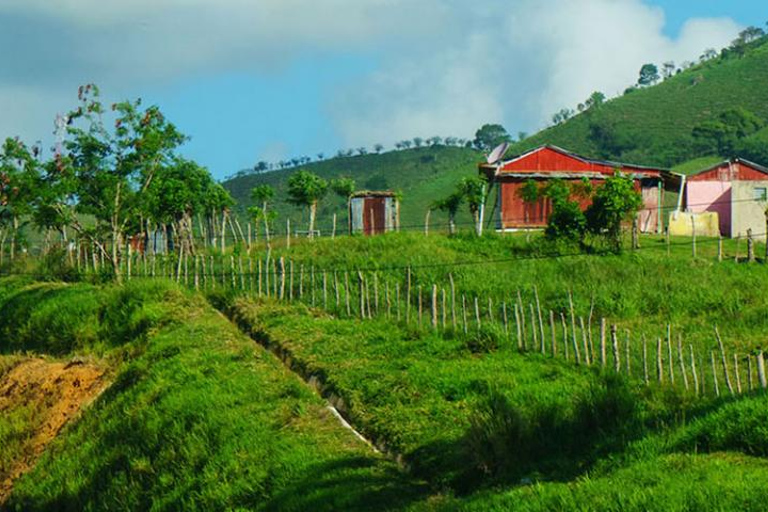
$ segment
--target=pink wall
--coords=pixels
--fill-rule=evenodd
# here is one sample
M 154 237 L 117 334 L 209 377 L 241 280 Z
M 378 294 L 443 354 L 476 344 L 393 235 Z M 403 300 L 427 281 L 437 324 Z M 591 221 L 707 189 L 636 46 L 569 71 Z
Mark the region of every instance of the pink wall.
M 691 181 L 686 184 L 686 206 L 688 210 L 695 213 L 706 212 L 718 212 L 720 229 L 722 236 L 731 237 L 731 183 L 726 181 Z

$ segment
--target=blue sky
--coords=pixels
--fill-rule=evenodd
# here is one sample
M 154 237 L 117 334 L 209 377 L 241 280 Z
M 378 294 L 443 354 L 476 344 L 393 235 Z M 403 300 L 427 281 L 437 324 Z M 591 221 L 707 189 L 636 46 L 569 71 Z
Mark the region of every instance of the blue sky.
M 745 25 L 765 26 L 768 10 L 756 0 L 218 0 L 135 0 L 129 1 L 71 0 L 7 0 L 0 4 L 0 40 L 9 48 L 0 71 L 0 136 L 19 135 L 27 141 L 50 140 L 53 117 L 73 106 L 78 84 L 96 81 L 109 100 L 140 97 L 159 106 L 192 139 L 182 151 L 222 178 L 263 159 L 273 161 L 299 156 L 333 155 L 337 150 L 382 143 L 387 147 L 404 138 L 454 135 L 468 139 L 483 122 L 501 122 L 513 133 L 537 131 L 560 108 L 574 106 L 596 89 L 615 96 L 634 81 L 642 63 L 695 60 L 705 48 L 723 48 Z

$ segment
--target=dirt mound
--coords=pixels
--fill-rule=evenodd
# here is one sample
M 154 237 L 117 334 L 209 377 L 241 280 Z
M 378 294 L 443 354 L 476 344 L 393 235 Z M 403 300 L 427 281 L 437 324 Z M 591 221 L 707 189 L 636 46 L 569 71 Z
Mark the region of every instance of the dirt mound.
M 41 359 L 31 359 L 20 362 L 0 377 L 0 416 L 11 413 L 17 407 L 33 407 L 35 411 L 32 423 L 28 427 L 29 437 L 22 441 L 21 454 L 7 471 L 0 471 L 0 504 L 10 493 L 14 480 L 30 469 L 50 441 L 54 439 L 67 422 L 78 414 L 81 408 L 92 401 L 106 386 L 103 368 L 77 361 L 66 363 L 45 361 Z

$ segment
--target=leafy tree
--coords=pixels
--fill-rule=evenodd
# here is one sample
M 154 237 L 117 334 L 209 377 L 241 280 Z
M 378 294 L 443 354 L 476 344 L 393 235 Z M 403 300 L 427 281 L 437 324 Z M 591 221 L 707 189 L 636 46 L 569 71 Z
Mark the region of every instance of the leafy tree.
M 596 91 L 595 90 L 585 102 L 585 109 L 589 110 L 598 108 L 604 104 L 606 97 L 602 92 Z
M 269 226 L 272 212 L 269 209 L 269 202 L 274 198 L 275 192 L 274 188 L 270 185 L 266 184 L 262 184 L 251 189 L 250 196 L 251 200 L 259 206 L 250 207 L 249 211 L 255 220 L 263 219 L 265 231 L 265 237 L 268 243 L 270 240 L 270 230 Z
M 47 180 L 53 184 L 57 194 L 47 198 L 50 202 L 47 206 L 57 211 L 77 233 L 90 240 L 111 264 L 117 280 L 121 281 L 120 250 L 124 242 L 126 226 L 139 215 L 148 188 L 160 169 L 174 162 L 174 151 L 187 139 L 165 117 L 156 106 L 142 109 L 140 100 L 113 104 L 111 109 L 115 114 L 114 125 L 110 127 L 104 124 L 105 108 L 100 100 L 98 88 L 92 84 L 79 88 L 80 106 L 68 114 L 67 138 L 64 144 L 67 153 L 57 158 L 56 165 L 48 169 Z M 92 215 L 96 222 L 96 229 L 87 229 L 76 214 Z M 111 247 L 107 247 L 103 241 L 105 235 L 109 238 Z
M 586 217 L 578 202 L 570 199 L 571 191 L 568 186 L 561 180 L 557 179 L 551 181 L 544 189 L 543 194 L 551 200 L 552 209 L 545 232 L 546 237 L 552 240 L 582 241 L 586 230 L 587 222 Z
M 538 202 L 541 196 L 541 191 L 537 182 L 532 179 L 528 179 L 519 190 L 518 194 L 527 207 L 525 209 L 525 222 L 529 223 L 529 209 Z
M 346 177 L 335 179 L 330 182 L 330 186 L 334 193 L 345 200 L 347 205 L 346 212 L 347 210 L 349 228 L 351 229 L 351 219 L 349 215 L 351 204 L 351 195 L 355 192 L 356 186 L 354 179 Z
M 662 73 L 665 80 L 670 78 L 674 75 L 676 68 L 674 61 L 663 62 Z
M 621 236 L 621 227 L 624 222 L 633 221 L 643 203 L 641 194 L 635 190 L 632 177 L 624 174 L 617 170 L 614 175 L 606 179 L 604 184 L 595 192 L 592 203 L 585 213 L 588 230 L 597 235 L 604 236 L 614 251 L 620 252 L 622 247 Z
M 421 148 L 424 142 L 423 138 L 419 137 L 414 137 L 413 139 L 413 143 L 416 148 Z
M 511 138 L 504 127 L 499 124 L 486 124 L 477 130 L 473 143 L 476 148 L 482 151 L 488 152 L 493 150 L 497 146 L 505 142 L 512 142 Z
M 449 223 L 449 234 L 455 234 L 456 230 L 455 218 L 464 199 L 464 195 L 462 190 L 462 186 L 460 184 L 455 191 L 445 198 L 434 202 L 430 208 L 442 211 L 448 213 Z
M 374 150 L 376 154 L 379 154 L 383 151 L 384 147 L 382 144 L 378 143 L 374 145 Z
M 528 138 L 528 133 L 524 131 L 519 131 L 518 134 L 518 141 L 522 141 Z
M 309 208 L 309 237 L 313 238 L 318 203 L 328 193 L 328 182 L 315 174 L 304 170 L 300 170 L 292 174 L 288 181 L 288 188 L 289 202 L 298 206 L 303 206 Z
M 479 236 L 481 228 L 479 216 L 480 210 L 485 201 L 485 192 L 487 183 L 484 177 L 468 177 L 463 179 L 459 182 L 458 189 L 466 202 L 476 227 L 476 231 Z
M 649 63 L 643 65 L 639 73 L 638 85 L 643 86 L 649 86 L 654 84 L 659 81 L 660 78 L 657 66 L 653 64 Z
M 32 150 L 19 140 L 14 138 L 7 138 L 3 144 L 0 154 L 0 210 L 7 219 L 11 235 L 10 255 L 13 260 L 19 239 L 22 217 L 31 213 L 33 204 L 36 201 L 41 184 L 40 164 L 33 154 Z

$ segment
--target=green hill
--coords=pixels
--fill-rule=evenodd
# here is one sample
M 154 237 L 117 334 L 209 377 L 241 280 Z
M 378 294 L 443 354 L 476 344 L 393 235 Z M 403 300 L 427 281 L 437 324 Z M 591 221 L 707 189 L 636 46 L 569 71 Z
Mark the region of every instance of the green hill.
M 692 133 L 694 127 L 704 121 L 712 120 L 725 111 L 739 107 L 750 111 L 764 120 L 768 120 L 768 61 L 768 39 L 764 38 L 752 44 L 743 57 L 731 56 L 713 59 L 693 67 L 653 87 L 635 89 L 596 108 L 590 109 L 561 124 L 544 130 L 513 146 L 509 154 L 520 153 L 544 144 L 554 144 L 585 155 L 635 163 L 670 167 L 702 155 L 702 148 L 696 146 Z M 750 137 L 755 143 L 768 139 L 768 130 Z
M 697 65 L 655 86 L 633 90 L 620 97 L 588 110 L 559 125 L 544 130 L 512 146 L 506 155 L 518 154 L 545 144 L 554 144 L 587 156 L 670 168 L 679 166 L 688 174 L 724 158 L 713 154 L 717 150 L 693 138 L 692 129 L 703 122 L 716 120 L 722 113 L 735 108 L 745 109 L 763 120 L 768 120 L 768 37 L 752 43 L 742 58 L 731 53 Z M 301 166 L 327 179 L 345 176 L 354 179 L 359 189 L 391 189 L 402 192 L 401 223 L 404 229 L 421 230 L 429 204 L 448 194 L 459 178 L 476 174 L 476 164 L 483 159 L 480 152 L 468 148 L 438 145 L 429 147 L 343 158 L 334 158 Z M 249 204 L 249 190 L 258 184 L 270 184 L 277 190 L 275 207 L 279 215 L 277 230 L 284 232 L 286 217 L 296 226 L 305 226 L 307 214 L 286 202 L 286 181 L 295 168 L 261 174 L 247 174 L 228 180 L 224 184 L 238 202 L 238 210 L 242 215 Z M 768 165 L 768 127 L 741 139 L 738 145 L 739 156 Z M 330 194 L 321 204 L 318 216 L 319 228 L 323 234 L 330 234 L 333 214 L 338 214 L 338 226 L 346 226 L 345 201 Z M 447 218 L 442 212 L 432 212 L 431 228 L 444 229 Z M 459 225 L 470 226 L 470 218 L 465 208 L 458 219 Z
M 483 160 L 482 154 L 472 149 L 439 145 L 386 153 L 331 159 L 300 166 L 328 180 L 341 177 L 349 177 L 355 180 L 358 189 L 379 190 L 391 189 L 402 193 L 401 224 L 404 229 L 421 229 L 430 203 L 448 194 L 461 177 L 476 175 L 478 162 Z M 285 232 L 285 218 L 290 218 L 294 226 L 307 224 L 308 214 L 287 202 L 287 179 L 295 169 L 247 175 L 226 181 L 224 185 L 238 202 L 240 213 L 250 204 L 249 194 L 251 189 L 257 185 L 268 184 L 276 189 L 276 209 L 279 215 L 277 230 Z M 338 229 L 341 234 L 347 221 L 346 200 L 329 193 L 320 206 L 318 213 L 319 230 L 324 234 L 331 233 L 333 213 L 338 215 Z M 439 212 L 433 212 L 430 223 L 437 227 L 444 227 L 448 219 Z M 464 223 L 471 221 L 467 212 L 457 222 Z

